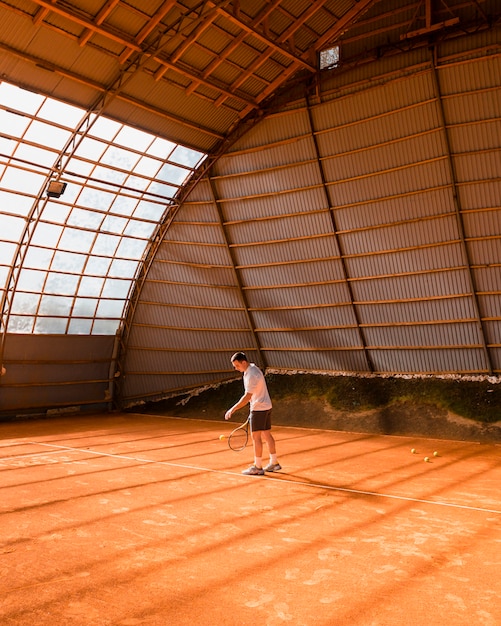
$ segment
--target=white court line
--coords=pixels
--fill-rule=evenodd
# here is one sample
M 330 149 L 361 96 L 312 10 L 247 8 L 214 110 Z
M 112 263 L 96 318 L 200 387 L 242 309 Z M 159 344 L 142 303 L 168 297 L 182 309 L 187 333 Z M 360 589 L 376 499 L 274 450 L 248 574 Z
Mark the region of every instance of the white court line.
M 363 495 L 397 500 L 452 508 L 501 515 L 501 510 L 490 509 L 454 503 L 416 498 L 363 490 L 331 486 L 319 483 L 306 482 L 285 478 L 278 478 L 271 476 L 266 474 L 267 479 L 282 483 L 284 482 L 295 485 L 358 495 Z M 108 453 L 53 444 L 49 444 L 38 442 L 29 442 L 34 445 L 38 445 L 56 449 L 84 453 L 99 456 L 127 460 L 149 464 L 154 464 L 213 473 L 240 477 L 244 479 L 251 478 L 255 481 L 260 479 L 225 470 L 218 470 L 199 466 L 182 464 L 165 461 L 160 461 L 125 455 Z

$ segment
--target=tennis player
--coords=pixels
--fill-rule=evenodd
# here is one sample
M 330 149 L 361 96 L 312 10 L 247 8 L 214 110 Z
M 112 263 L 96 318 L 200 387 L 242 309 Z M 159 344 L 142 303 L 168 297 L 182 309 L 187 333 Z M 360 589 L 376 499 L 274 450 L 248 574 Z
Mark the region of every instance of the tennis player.
M 263 373 L 254 363 L 250 363 L 243 352 L 237 352 L 231 358 L 234 369 L 243 373 L 244 394 L 237 403 L 226 412 L 225 419 L 229 421 L 234 413 L 250 403 L 250 410 L 249 419 L 254 452 L 254 464 L 241 473 L 248 475 L 263 475 L 267 472 L 275 472 L 282 469 L 277 459 L 276 444 L 271 431 L 271 414 L 272 404 Z M 263 439 L 266 443 L 270 454 L 269 464 L 264 469 L 262 463 L 263 445 Z

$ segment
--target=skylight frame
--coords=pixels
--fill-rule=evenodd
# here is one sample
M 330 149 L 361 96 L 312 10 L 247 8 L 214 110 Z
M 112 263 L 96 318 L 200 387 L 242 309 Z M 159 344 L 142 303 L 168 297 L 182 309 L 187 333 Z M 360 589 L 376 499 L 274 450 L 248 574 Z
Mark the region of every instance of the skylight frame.
M 2 82 L 0 86 L 0 116 L 3 130 L 0 139 L 0 198 L 6 201 L 0 204 L 0 289 L 3 332 L 57 334 L 116 334 L 126 314 L 132 288 L 152 240 L 179 192 L 207 155 L 150 133 L 45 96 Z M 57 198 L 47 198 L 46 187 L 52 179 L 67 184 L 63 194 Z

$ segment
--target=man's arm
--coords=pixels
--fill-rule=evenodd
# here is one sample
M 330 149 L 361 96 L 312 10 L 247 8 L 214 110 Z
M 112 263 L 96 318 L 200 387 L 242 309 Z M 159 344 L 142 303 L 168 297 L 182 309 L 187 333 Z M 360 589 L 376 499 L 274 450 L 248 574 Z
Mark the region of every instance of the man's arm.
M 246 392 L 237 403 L 226 412 L 225 416 L 225 420 L 231 419 L 233 413 L 242 408 L 249 403 L 252 397 L 252 393 Z

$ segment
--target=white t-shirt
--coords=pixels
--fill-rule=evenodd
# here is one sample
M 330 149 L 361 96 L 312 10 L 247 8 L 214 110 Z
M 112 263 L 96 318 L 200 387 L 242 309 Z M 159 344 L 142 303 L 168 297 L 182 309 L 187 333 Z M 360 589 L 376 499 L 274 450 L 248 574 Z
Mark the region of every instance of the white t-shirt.
M 260 411 L 272 409 L 272 405 L 264 376 L 260 369 L 253 363 L 250 363 L 243 375 L 243 381 L 245 392 L 253 394 L 250 401 L 250 411 Z

